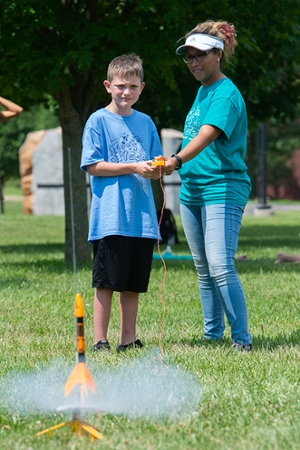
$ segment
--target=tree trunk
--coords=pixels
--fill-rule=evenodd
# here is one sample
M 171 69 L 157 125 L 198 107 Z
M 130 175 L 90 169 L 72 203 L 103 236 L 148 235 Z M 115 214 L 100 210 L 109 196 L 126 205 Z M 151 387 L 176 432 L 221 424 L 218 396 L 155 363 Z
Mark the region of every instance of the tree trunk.
M 63 140 L 63 164 L 64 186 L 65 212 L 65 264 L 69 265 L 73 263 L 73 257 L 75 254 L 75 264 L 82 265 L 91 263 L 91 245 L 87 242 L 88 232 L 87 188 L 86 178 L 86 174 L 80 170 L 80 166 L 82 147 L 82 135 L 84 126 L 86 119 L 84 113 L 74 106 L 72 101 L 70 89 L 67 87 L 55 93 L 55 97 L 59 106 L 60 118 L 62 128 Z M 73 250 L 73 237 L 75 245 Z M 71 196 L 73 201 L 71 206 Z
M 81 265 L 86 264 L 91 262 L 91 245 L 87 242 L 88 232 L 87 190 L 86 174 L 80 170 L 81 150 L 82 150 L 81 141 L 83 127 L 80 134 L 72 135 L 68 131 L 63 129 L 63 161 L 65 210 L 66 214 L 65 219 L 65 262 L 67 265 L 73 262 L 74 251 L 73 246 L 73 239 L 75 243 L 75 252 L 76 264 Z

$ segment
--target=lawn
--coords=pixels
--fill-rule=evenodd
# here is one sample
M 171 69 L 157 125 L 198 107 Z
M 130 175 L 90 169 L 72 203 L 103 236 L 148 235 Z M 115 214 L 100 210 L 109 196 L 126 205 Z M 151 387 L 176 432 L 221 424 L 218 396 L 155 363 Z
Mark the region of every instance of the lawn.
M 119 355 L 115 350 L 119 337 L 119 321 L 116 297 L 113 304 L 109 335 L 112 352 L 94 355 L 87 349 L 87 364 L 96 382 L 98 392 L 107 395 L 106 406 L 94 413 L 88 413 L 85 419 L 104 434 L 103 441 L 94 442 L 86 436 L 78 436 L 67 428 L 61 428 L 50 435 L 36 436 L 39 431 L 70 419 L 69 415 L 56 412 L 48 413 L 37 411 L 27 403 L 29 398 L 36 402 L 31 389 L 41 397 L 49 391 L 59 396 L 75 359 L 74 295 L 76 290 L 82 294 L 85 308 L 85 336 L 88 349 L 93 342 L 91 272 L 90 267 L 78 268 L 75 279 L 72 270 L 64 268 L 63 258 L 64 236 L 64 218 L 23 216 L 20 202 L 6 201 L 4 214 L 0 215 L 0 301 L 2 316 L 0 327 L 0 449 L 62 449 L 167 450 L 188 449 L 265 450 L 300 449 L 300 264 L 273 264 L 278 252 L 299 253 L 300 212 L 279 213 L 267 218 L 244 216 L 237 255 L 247 255 L 247 261 L 237 261 L 237 267 L 248 301 L 250 331 L 253 336 L 253 352 L 249 354 L 233 353 L 228 328 L 224 342 L 213 345 L 200 340 L 203 330 L 196 274 L 191 260 L 167 261 L 166 280 L 164 284 L 164 269 L 160 260 L 154 260 L 148 293 L 141 296 L 138 320 L 138 336 L 145 344 L 145 349 Z M 180 243 L 172 248 L 175 254 L 189 254 L 178 217 Z M 121 413 L 115 412 L 113 405 L 118 395 L 123 408 Z M 171 410 L 161 401 L 168 392 L 175 394 L 168 399 Z M 164 411 L 163 417 L 157 417 L 153 412 L 155 404 Z M 176 409 L 176 399 L 186 406 L 184 410 Z M 22 383 L 13 388 L 17 373 Z M 202 395 L 199 402 L 197 387 L 201 387 Z M 146 403 L 152 406 L 146 412 L 143 407 Z

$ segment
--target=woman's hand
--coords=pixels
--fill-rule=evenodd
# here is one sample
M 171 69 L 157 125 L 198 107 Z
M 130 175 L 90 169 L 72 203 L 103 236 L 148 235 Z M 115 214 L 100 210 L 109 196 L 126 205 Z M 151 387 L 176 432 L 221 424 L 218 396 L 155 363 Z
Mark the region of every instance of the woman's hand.
M 166 175 L 171 175 L 174 171 L 176 167 L 178 162 L 176 158 L 174 157 L 164 157 L 164 161 L 163 174 Z

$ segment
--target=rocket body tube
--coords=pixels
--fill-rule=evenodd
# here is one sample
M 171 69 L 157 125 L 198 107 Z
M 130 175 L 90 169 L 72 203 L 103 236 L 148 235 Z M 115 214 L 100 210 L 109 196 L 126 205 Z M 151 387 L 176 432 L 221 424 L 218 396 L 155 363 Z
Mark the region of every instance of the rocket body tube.
M 82 391 L 84 395 L 88 396 L 88 386 L 95 395 L 96 391 L 96 386 L 86 365 L 85 350 L 84 327 L 84 311 L 83 302 L 82 298 L 80 294 L 76 294 L 74 314 L 76 323 L 76 333 L 77 337 L 76 344 L 76 364 L 65 386 L 65 396 L 68 396 L 73 389 L 78 385 Z

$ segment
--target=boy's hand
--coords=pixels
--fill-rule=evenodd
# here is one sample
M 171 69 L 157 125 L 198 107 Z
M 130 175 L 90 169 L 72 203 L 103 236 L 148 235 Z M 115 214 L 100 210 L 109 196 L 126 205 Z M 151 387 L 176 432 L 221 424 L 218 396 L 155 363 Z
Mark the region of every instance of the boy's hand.
M 161 166 L 156 166 L 152 167 L 152 165 L 153 161 L 148 161 L 146 162 L 141 162 L 136 164 L 136 173 L 138 173 L 141 177 L 155 180 L 160 178 L 163 174 L 163 167 Z

